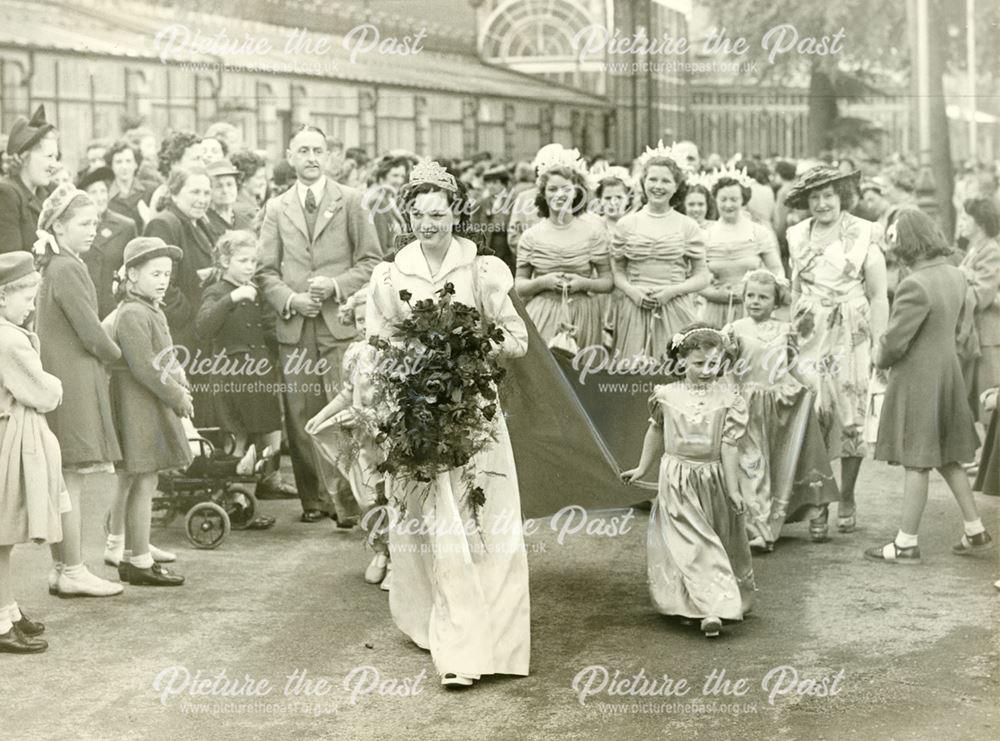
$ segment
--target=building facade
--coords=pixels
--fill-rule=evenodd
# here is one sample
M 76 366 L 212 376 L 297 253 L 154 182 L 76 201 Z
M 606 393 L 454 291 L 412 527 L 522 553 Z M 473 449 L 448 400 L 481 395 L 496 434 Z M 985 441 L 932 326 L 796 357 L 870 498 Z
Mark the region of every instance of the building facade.
M 473 37 L 436 39 L 420 22 L 358 14 L 357 8 L 328 3 L 258 0 L 259 8 L 240 6 L 246 18 L 205 12 L 201 6 L 225 5 L 191 2 L 168 8 L 125 0 L 6 0 L 0 7 L 0 127 L 8 131 L 15 118 L 43 103 L 59 128 L 64 158 L 77 162 L 90 138 L 115 136 L 139 121 L 159 132 L 174 128 L 202 132 L 214 121 L 225 120 L 239 127 L 248 145 L 280 158 L 293 125 L 312 122 L 350 146 L 362 146 L 373 155 L 392 149 L 407 149 L 426 156 L 464 157 L 483 150 L 501 158 L 529 157 L 546 141 L 559 140 L 588 152 L 606 149 L 611 112 L 606 98 L 481 61 L 475 53 Z M 265 22 L 266 11 L 283 11 L 289 25 Z M 422 30 L 425 43 L 414 42 Z

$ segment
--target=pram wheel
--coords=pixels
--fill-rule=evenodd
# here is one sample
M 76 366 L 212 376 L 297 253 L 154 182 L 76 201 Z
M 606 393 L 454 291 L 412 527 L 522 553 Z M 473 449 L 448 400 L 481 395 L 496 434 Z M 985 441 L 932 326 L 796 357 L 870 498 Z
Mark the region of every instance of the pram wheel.
M 230 532 L 231 526 L 229 516 L 224 508 L 213 502 L 202 502 L 193 506 L 186 515 L 185 524 L 186 533 L 189 540 L 197 549 L 216 549 Z
M 258 505 L 255 495 L 247 488 L 237 485 L 233 485 L 213 496 L 213 500 L 226 510 L 233 530 L 243 530 L 253 521 L 258 509 Z

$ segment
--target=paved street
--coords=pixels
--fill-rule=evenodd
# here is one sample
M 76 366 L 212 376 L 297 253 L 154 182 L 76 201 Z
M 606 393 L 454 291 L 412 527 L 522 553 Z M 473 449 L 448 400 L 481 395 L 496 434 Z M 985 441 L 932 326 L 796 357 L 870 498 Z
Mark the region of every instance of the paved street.
M 561 543 L 547 520 L 529 537 L 533 644 L 531 677 L 486 679 L 468 692 L 450 693 L 440 688 L 428 655 L 407 642 L 391 623 L 385 593 L 361 581 L 368 558 L 359 533 L 337 531 L 332 523 L 305 525 L 296 522 L 297 502 L 264 502 L 264 510 L 279 519 L 270 532 L 233 532 L 217 551 L 195 551 L 186 544 L 181 519 L 154 533 L 157 544 L 177 550 L 188 585 L 178 590 L 133 588 L 109 600 L 59 600 L 46 594 L 47 550 L 34 546 L 14 549 L 18 600 L 29 615 L 48 623 L 49 652 L 31 657 L 0 656 L 0 726 L 3 738 L 158 739 L 413 739 L 450 738 L 535 739 L 647 738 L 720 739 L 973 739 L 996 737 L 998 678 L 996 554 L 965 560 L 949 553 L 959 531 L 958 511 L 942 483 L 935 479 L 921 537 L 925 564 L 911 568 L 876 565 L 861 559 L 862 546 L 878 544 L 892 534 L 901 470 L 866 463 L 860 485 L 860 532 L 819 546 L 808 542 L 805 525 L 793 525 L 775 553 L 755 559 L 759 603 L 749 619 L 713 641 L 652 611 L 644 583 L 646 513 L 639 512 L 626 533 L 616 536 L 567 535 Z M 690 686 L 686 696 L 616 695 L 601 689 L 601 669 L 594 669 L 580 681 L 594 693 L 581 699 L 573 680 L 592 666 L 628 677 L 685 679 Z M 87 556 L 96 571 L 111 576 L 100 562 L 100 487 L 88 489 Z M 705 695 L 705 676 L 722 671 L 741 696 Z M 986 524 L 999 535 L 996 499 L 980 498 Z M 825 686 L 831 696 L 795 695 L 793 669 L 802 689 Z M 214 684 L 228 696 L 193 694 Z

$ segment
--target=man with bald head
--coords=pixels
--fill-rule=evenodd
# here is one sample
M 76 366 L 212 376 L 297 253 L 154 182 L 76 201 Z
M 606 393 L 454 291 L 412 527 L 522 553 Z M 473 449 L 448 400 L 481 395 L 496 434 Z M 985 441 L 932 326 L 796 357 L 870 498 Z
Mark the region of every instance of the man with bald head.
M 285 157 L 297 175 L 295 185 L 266 204 L 261 234 L 261 260 L 257 277 L 265 298 L 278 313 L 277 334 L 285 404 L 285 424 L 296 483 L 303 510 L 302 522 L 317 522 L 328 516 L 342 523 L 356 511 L 347 482 L 337 471 L 317 458 L 304 425 L 338 393 L 344 352 L 357 330 L 338 321 L 338 306 L 366 284 L 382 257 L 376 232 L 361 202 L 361 192 L 335 182 L 323 173 L 328 156 L 326 135 L 314 126 L 301 126 L 291 138 Z

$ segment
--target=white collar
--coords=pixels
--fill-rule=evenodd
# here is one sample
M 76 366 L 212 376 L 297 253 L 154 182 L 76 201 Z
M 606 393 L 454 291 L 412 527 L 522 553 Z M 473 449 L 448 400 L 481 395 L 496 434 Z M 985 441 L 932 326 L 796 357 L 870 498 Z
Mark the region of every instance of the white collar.
M 454 270 L 465 265 L 472 263 L 477 253 L 476 245 L 469 240 L 461 237 L 453 237 L 439 271 L 433 276 L 422 251 L 419 240 L 411 242 L 397 252 L 394 259 L 395 266 L 403 273 L 420 277 L 432 283 L 438 282 Z
M 318 206 L 325 192 L 326 182 L 325 176 L 321 176 L 318 180 L 311 185 L 305 185 L 299 180 L 296 181 L 296 192 L 300 204 L 304 209 L 307 193 L 311 190 Z

